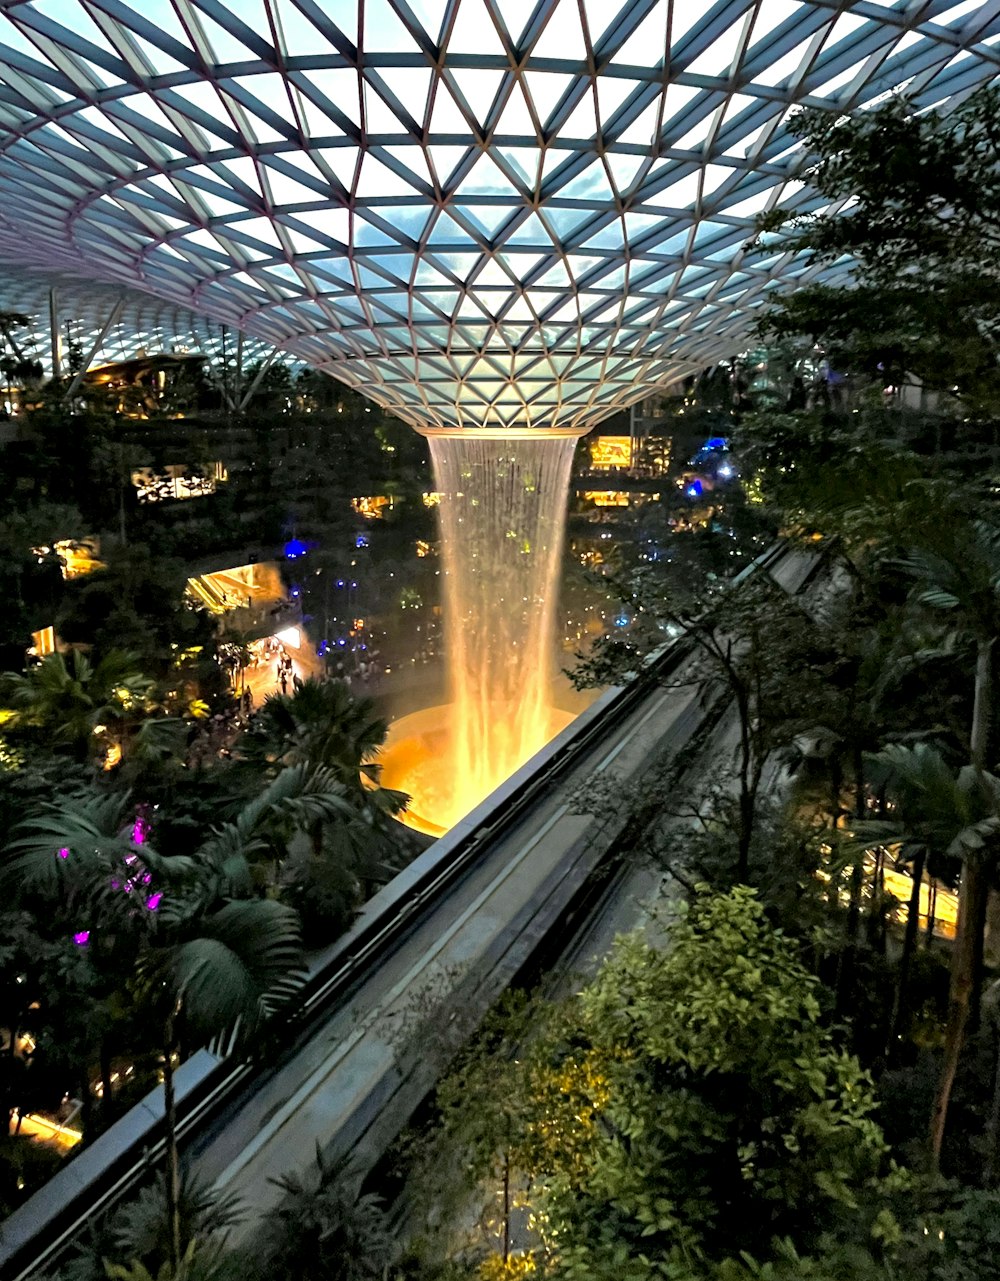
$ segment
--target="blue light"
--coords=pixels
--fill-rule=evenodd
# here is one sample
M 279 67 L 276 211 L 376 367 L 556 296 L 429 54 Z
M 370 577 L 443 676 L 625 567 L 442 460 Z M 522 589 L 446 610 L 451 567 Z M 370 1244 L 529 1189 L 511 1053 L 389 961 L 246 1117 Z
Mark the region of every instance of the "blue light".
M 726 438 L 714 437 L 705 442 L 703 448 L 713 450 L 728 448 L 728 442 Z
M 365 534 L 357 534 L 355 542 L 356 548 L 361 549 L 369 547 L 369 537 Z
M 299 597 L 300 593 L 300 588 L 296 586 L 290 589 L 290 595 L 293 599 Z
M 341 588 L 345 586 L 345 579 L 337 579 L 336 582 L 336 587 Z
M 686 495 L 693 498 L 701 496 L 703 492 L 702 482 L 696 478 L 686 489 Z
M 305 555 L 308 549 L 306 544 L 297 538 L 293 538 L 286 543 L 284 549 L 284 554 L 287 559 L 294 559 Z
M 328 640 L 325 639 L 320 641 L 317 651 L 317 655 L 321 657 L 325 656 L 328 651 L 329 651 L 330 645 Z
M 345 638 L 338 638 L 337 643 L 338 647 L 345 647 L 347 642 Z

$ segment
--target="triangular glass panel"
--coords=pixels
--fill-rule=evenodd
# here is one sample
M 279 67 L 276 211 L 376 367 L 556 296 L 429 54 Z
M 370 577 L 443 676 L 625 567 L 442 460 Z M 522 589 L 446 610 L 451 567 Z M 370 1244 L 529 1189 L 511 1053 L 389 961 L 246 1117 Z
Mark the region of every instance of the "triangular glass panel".
M 320 193 L 275 168 L 266 166 L 264 174 L 271 193 L 273 204 L 280 207 L 285 206 L 307 204 L 314 205 L 325 199 L 328 193 Z
M 367 150 L 363 155 L 360 173 L 356 183 L 355 194 L 362 198 L 408 195 L 414 194 L 413 190 L 403 178 L 381 162 L 373 152 Z
M 552 59 L 585 61 L 588 55 L 581 27 L 580 13 L 575 0 L 557 0 L 550 10 L 545 27 L 532 49 L 532 59 Z
M 511 167 L 528 190 L 534 190 L 538 171 L 538 163 L 542 153 L 535 148 L 521 147 L 502 147 L 498 149 L 500 157 Z
M 463 247 L 472 242 L 469 234 L 452 219 L 447 212 L 442 210 L 439 214 L 427 237 L 428 244 L 442 244 L 446 243 Z
M 284 230 L 296 254 L 308 254 L 327 250 L 328 246 L 324 243 L 286 226 Z
M 452 94 L 446 81 L 442 78 L 437 81 L 434 93 L 434 103 L 431 114 L 430 129 L 431 134 L 456 134 L 467 135 L 469 131 L 469 123 Z
M 603 132 L 607 132 L 609 123 L 625 101 L 641 82 L 616 77 L 600 76 L 596 79 L 599 118 Z
M 440 256 L 440 260 L 443 266 L 464 283 L 481 259 L 479 253 L 450 253 Z
M 314 157 L 326 164 L 335 179 L 345 191 L 350 191 L 353 186 L 357 164 L 361 149 L 349 142 L 337 147 L 327 147 L 314 151 Z
M 451 74 L 460 92 L 471 110 L 473 116 L 481 125 L 485 122 L 505 74 L 499 71 L 478 70 L 453 70 Z
M 383 71 L 383 78 L 388 88 L 418 125 L 422 125 L 429 99 L 429 93 L 432 75 L 430 67 L 394 67 Z
M 457 166 L 468 156 L 470 148 L 465 146 L 433 144 L 427 148 L 440 185 L 446 187 L 452 174 Z
M 529 103 L 533 106 L 543 129 L 550 116 L 568 88 L 575 83 L 575 78 L 567 74 L 544 71 L 528 71 L 523 74 L 523 81 L 525 85 Z
M 563 139 L 569 138 L 589 141 L 595 137 L 597 132 L 597 118 L 592 85 L 588 85 L 586 91 L 580 98 L 568 116 L 558 127 L 558 138 Z
M 310 222 L 319 230 L 333 239 L 343 244 L 348 244 L 350 239 L 350 216 L 348 210 L 342 207 L 330 207 L 326 209 L 316 211 L 310 215 Z
M 367 133 L 373 135 L 388 134 L 392 135 L 407 133 L 407 127 L 400 121 L 392 108 L 380 95 L 377 89 L 366 79 L 362 83 L 363 97 L 365 108 L 365 125 Z
M 615 63 L 619 65 L 634 65 L 649 67 L 657 66 L 664 58 L 666 47 L 667 0 L 656 0 L 655 6 L 623 44 L 619 47 L 614 56 Z M 614 37 L 614 23 L 600 40 L 602 44 L 610 37 Z
M 624 240 L 624 234 L 620 216 L 616 216 L 603 227 L 580 244 L 583 249 L 606 249 L 611 250 L 620 248 Z
M 513 87 L 502 109 L 495 127 L 495 136 L 536 136 L 536 128 L 528 108 L 520 82 Z
M 311 69 L 307 72 L 300 73 L 302 79 L 314 85 L 320 98 L 324 98 L 358 128 L 360 124 L 360 87 L 358 72 L 351 68 L 337 68 L 335 69 Z
M 425 257 L 417 259 L 416 272 L 414 282 L 416 286 L 439 286 L 444 287 L 452 284 L 448 277 Z
M 429 305 L 450 315 L 454 308 L 460 296 L 458 289 L 423 289 L 422 295 Z
M 483 286 L 492 286 L 505 287 L 510 286 L 511 280 L 501 263 L 492 257 L 487 257 L 484 262 L 478 255 L 476 261 L 483 261 L 483 265 L 476 277 L 476 288 Z
M 405 53 L 411 54 L 420 50 L 420 46 L 403 24 L 398 15 L 389 5 L 386 0 L 364 0 L 364 24 L 363 37 L 366 48 L 380 52 Z
M 227 26 L 220 25 L 199 8 L 195 17 L 209 43 L 216 64 L 256 61 L 260 58 L 260 44 L 252 38 L 255 33 L 252 27 L 239 22 L 235 15 L 232 16 L 233 25 L 244 33 L 243 39 Z M 270 45 L 269 37 L 270 29 L 266 16 L 262 11 L 259 15 L 261 39 L 265 45 Z
M 595 159 L 559 189 L 557 196 L 592 201 L 614 201 L 614 195 L 604 165 L 600 159 Z
M 356 211 L 354 219 L 354 245 L 359 246 L 384 245 L 397 243 L 381 229 L 369 222 L 362 216 L 360 211 Z
M 450 54 L 464 54 L 484 52 L 502 54 L 503 49 L 492 20 L 482 0 L 462 0 L 449 38 L 447 47 Z
M 775 87 L 790 79 L 796 79 L 806 68 L 806 56 L 814 44 L 814 38 L 810 37 L 799 42 L 790 50 L 775 57 L 769 52 L 760 68 L 753 76 L 753 83 L 769 87 Z
M 571 206 L 565 206 L 547 205 L 540 216 L 552 230 L 556 239 L 563 241 L 570 239 L 576 231 L 595 217 L 595 211 L 588 209 L 581 209 Z
M 480 205 L 464 204 L 460 206 L 462 214 L 486 237 L 492 239 L 503 225 L 510 219 L 514 211 L 514 205 Z
M 461 180 L 456 189 L 457 197 L 461 201 L 466 195 L 498 195 L 518 199 L 522 195 L 487 153 L 481 152 L 475 161 L 471 169 Z
M 605 158 L 612 175 L 615 186 L 620 194 L 627 192 L 640 173 L 644 166 L 648 164 L 648 156 L 620 153 L 609 151 L 605 153 Z

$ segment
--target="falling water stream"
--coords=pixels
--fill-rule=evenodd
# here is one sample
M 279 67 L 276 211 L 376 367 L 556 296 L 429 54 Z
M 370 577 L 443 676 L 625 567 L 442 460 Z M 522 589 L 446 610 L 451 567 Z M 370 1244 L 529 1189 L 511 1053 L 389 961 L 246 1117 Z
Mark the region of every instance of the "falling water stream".
M 550 738 L 550 685 L 553 674 L 553 641 L 570 470 L 576 439 L 484 439 L 471 435 L 432 437 L 430 443 L 436 486 L 441 493 L 440 513 L 445 581 L 445 641 L 451 692 L 451 741 L 454 776 L 464 798 L 483 798 Z
M 393 784 L 414 793 L 414 808 L 433 815 L 433 824 L 445 829 L 485 797 L 550 739 L 569 718 L 551 706 L 551 685 L 555 670 L 554 636 L 570 473 L 576 437 L 523 432 L 506 434 L 473 432 L 429 436 L 436 489 L 441 493 L 439 513 L 444 581 L 444 635 L 451 703 L 434 711 L 439 721 L 434 741 L 424 734 L 423 763 Z

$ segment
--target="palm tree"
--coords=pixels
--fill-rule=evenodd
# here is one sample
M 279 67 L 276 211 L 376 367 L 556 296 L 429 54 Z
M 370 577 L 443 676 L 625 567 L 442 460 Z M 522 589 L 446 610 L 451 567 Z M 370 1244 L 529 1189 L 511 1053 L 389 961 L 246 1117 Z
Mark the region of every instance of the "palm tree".
M 903 565 L 919 581 L 915 594 L 918 603 L 930 608 L 952 612 L 958 617 L 960 628 L 974 641 L 976 656 L 974 703 L 970 740 L 970 759 L 973 769 L 985 774 L 994 696 L 994 645 L 1000 630 L 1000 529 L 980 520 L 949 525 L 946 548 L 913 550 Z M 963 863 L 955 946 L 953 954 L 943 1065 L 931 1118 L 930 1137 L 934 1163 L 939 1162 L 950 1099 L 972 1004 L 971 995 L 977 986 L 988 898 L 991 862 L 978 854 Z
M 101 1072 L 101 1116 L 108 1121 L 113 1100 L 112 1057 L 129 1035 L 128 992 L 121 978 L 134 964 L 150 909 L 145 906 L 159 888 L 190 876 L 194 866 L 188 858 L 162 858 L 152 846 L 136 843 L 135 808 L 126 792 L 70 794 L 37 806 L 30 818 L 14 828 L 4 850 L 0 886 L 9 899 L 43 911 L 54 934 L 77 943 L 79 962 L 64 975 L 58 986 L 42 993 L 44 1018 L 60 1028 L 56 1043 L 45 1051 L 58 1054 L 75 1077 L 80 1092 L 85 1141 L 92 1137 L 91 1069 L 96 1059 Z
M 68 660 L 61 652 L 50 654 L 23 674 L 8 672 L 0 676 L 0 696 L 15 713 L 20 724 L 48 730 L 54 743 L 66 746 L 81 761 L 97 746 L 106 747 L 116 740 L 121 748 L 132 728 L 152 710 L 153 680 L 142 672 L 137 655 L 112 649 L 94 665 L 84 653 L 73 651 Z
M 354 1190 L 357 1181 L 343 1163 L 327 1162 L 317 1144 L 315 1169 L 303 1178 L 294 1172 L 274 1181 L 286 1197 L 268 1216 L 261 1245 L 266 1274 L 274 1281 L 299 1281 L 301 1277 L 336 1278 L 340 1281 L 378 1281 L 385 1277 L 395 1255 L 393 1232 L 379 1197 Z
M 160 1015 L 162 1034 L 167 1203 L 170 1265 L 176 1269 L 181 1258 L 181 1180 L 173 1065 L 180 1055 L 180 1030 L 203 1041 L 224 1033 L 234 1035 L 238 1044 L 246 1043 L 278 1008 L 292 999 L 305 974 L 298 917 L 292 908 L 272 900 L 232 900 L 208 909 L 198 891 L 163 905 L 140 959 L 139 969 L 152 1009 Z
M 991 862 L 1000 834 L 1000 779 L 967 766 L 955 774 L 937 750 L 924 743 L 909 747 L 894 743 L 870 759 L 889 770 L 887 788 L 897 804 L 892 819 L 856 824 L 853 839 L 865 850 L 878 846 L 899 847 L 899 857 L 911 865 L 912 884 L 895 996 L 887 1042 L 889 1054 L 895 1046 L 905 1012 L 907 981 L 918 930 L 920 888 L 927 861 L 949 859 L 967 866 Z M 959 992 L 967 1001 L 972 983 L 961 985 Z
M 268 696 L 240 744 L 240 752 L 256 778 L 261 768 L 270 773 L 278 768 L 296 765 L 327 768 L 342 785 L 353 808 L 353 818 L 338 830 L 347 845 L 342 852 L 355 860 L 369 858 L 373 848 L 384 844 L 388 829 L 386 819 L 403 809 L 408 799 L 403 793 L 379 785 L 380 767 L 375 760 L 387 734 L 387 721 L 376 715 L 372 699 L 354 697 L 346 682 L 309 680 L 295 680 L 291 694 Z M 322 858 L 324 846 L 324 823 L 316 822 L 311 831 L 314 860 Z
M 368 789 L 362 790 L 362 777 L 378 791 L 379 768 L 375 760 L 388 732 L 388 721 L 376 715 L 373 701 L 366 697 L 354 697 L 345 681 L 296 680 L 289 695 L 274 694 L 268 697 L 255 717 L 253 731 L 244 738 L 241 747 L 247 758 L 271 768 L 304 763 L 323 766 L 333 771 L 344 785 L 361 799 L 373 793 Z
M 146 1002 L 162 1030 L 168 1198 L 172 1227 L 171 1263 L 179 1260 L 178 1192 L 180 1175 L 173 1078 L 181 1024 L 188 1034 L 205 1039 L 222 1032 L 237 1032 L 236 1043 L 253 1035 L 266 1015 L 291 995 L 302 976 L 299 918 L 293 909 L 276 901 L 254 899 L 249 861 L 260 852 L 286 846 L 296 832 L 351 810 L 341 785 L 328 770 L 287 767 L 230 821 L 215 828 L 191 855 L 164 855 L 147 835 L 137 841 L 128 794 L 69 796 L 47 803 L 16 829 L 5 853 L 5 883 L 45 895 L 73 922 L 74 937 L 83 946 L 97 945 L 101 931 L 129 932 Z
M 976 653 L 975 693 L 970 740 L 970 761 L 977 768 L 986 769 L 989 735 L 994 695 L 993 650 L 1000 628 L 1000 529 L 979 519 L 953 529 L 946 549 L 914 549 L 902 563 L 904 568 L 918 580 L 915 596 L 918 603 L 930 608 L 954 613 L 959 619 L 959 629 L 973 639 Z

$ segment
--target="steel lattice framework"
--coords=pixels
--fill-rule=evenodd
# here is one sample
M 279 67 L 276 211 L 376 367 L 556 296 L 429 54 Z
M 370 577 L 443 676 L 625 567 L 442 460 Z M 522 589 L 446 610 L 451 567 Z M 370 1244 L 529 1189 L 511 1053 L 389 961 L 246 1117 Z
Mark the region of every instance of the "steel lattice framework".
M 218 366 L 233 364 L 239 354 L 245 367 L 274 357 L 273 345 L 254 338 L 241 343 L 230 328 L 173 302 L 123 286 L 81 281 L 79 274 L 53 273 L 22 269 L 0 262 L 0 312 L 21 314 L 29 318 L 28 330 L 14 329 L 15 339 L 23 356 L 40 361 L 46 371 L 55 369 L 50 311 L 53 291 L 56 296 L 56 314 L 62 357 L 67 355 L 66 343 L 71 339 L 79 343 L 91 367 L 154 353 L 203 354 Z
M 526 425 L 585 429 L 648 391 L 740 346 L 767 291 L 803 277 L 804 265 L 775 244 L 752 252 L 745 248 L 755 215 L 768 207 L 814 208 L 816 199 L 794 176 L 801 157 L 785 127 L 788 112 L 802 102 L 853 110 L 902 87 L 921 105 L 955 102 L 999 73 L 1000 0 L 548 0 L 137 0 L 0 0 L 0 259 L 136 289 L 241 329 L 339 377 L 419 427 Z

